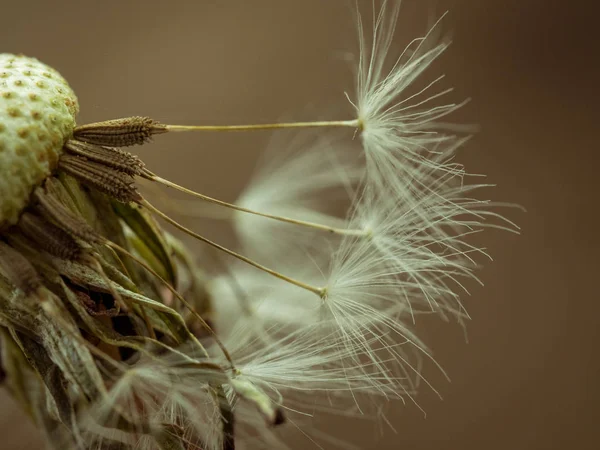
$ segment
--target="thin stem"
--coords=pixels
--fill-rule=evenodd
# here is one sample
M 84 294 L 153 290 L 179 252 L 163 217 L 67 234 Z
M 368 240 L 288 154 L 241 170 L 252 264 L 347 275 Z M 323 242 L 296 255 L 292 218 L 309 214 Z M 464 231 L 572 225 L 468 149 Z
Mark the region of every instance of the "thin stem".
M 274 270 L 260 264 L 249 258 L 212 241 L 196 233 L 177 222 L 161 211 L 156 208 L 146 200 L 142 199 L 140 204 L 159 216 L 180 230 L 193 237 L 213 247 L 250 265 L 262 271 L 282 280 L 313 293 L 321 297 L 323 296 L 325 292 L 324 288 L 315 287 L 280 273 Z
M 141 184 L 158 204 L 163 210 L 177 215 L 194 218 L 220 220 L 228 220 L 232 219 L 235 211 L 233 210 L 221 207 L 219 205 L 207 202 L 198 202 L 197 199 L 178 199 L 174 198 L 164 191 L 159 184 L 155 182 L 150 178 L 141 178 Z
M 147 170 L 145 170 L 142 176 L 144 176 L 151 180 L 201 199 L 210 203 L 216 204 L 220 206 L 266 218 L 283 222 L 307 227 L 328 232 L 333 234 L 355 236 L 369 236 L 368 230 L 354 229 L 348 229 L 338 228 L 312 222 L 294 219 L 287 217 L 264 213 L 226 202 L 201 194 L 176 184 L 160 177 Z
M 210 132 L 221 131 L 250 131 L 295 128 L 306 128 L 329 127 L 343 127 L 360 128 L 360 122 L 357 118 L 350 120 L 324 121 L 302 122 L 274 123 L 266 124 L 227 125 L 203 125 L 197 126 L 175 125 L 161 125 L 168 131 L 177 131 L 181 132 L 194 131 L 206 131 Z

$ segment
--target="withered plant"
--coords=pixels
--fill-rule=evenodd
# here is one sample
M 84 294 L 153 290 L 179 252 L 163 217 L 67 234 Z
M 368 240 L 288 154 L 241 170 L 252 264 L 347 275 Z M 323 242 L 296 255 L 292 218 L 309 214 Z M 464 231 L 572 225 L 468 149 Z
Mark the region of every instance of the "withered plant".
M 356 91 L 348 97 L 355 115 L 347 119 L 310 122 L 219 126 L 170 125 L 148 117 L 130 117 L 77 126 L 78 100 L 60 73 L 31 57 L 0 54 L 0 289 L 1 373 L 4 385 L 45 435 L 49 446 L 58 449 L 233 449 L 237 442 L 283 449 L 286 435 L 277 430 L 290 414 L 317 414 L 321 409 L 343 413 L 367 411 L 366 405 L 391 399 L 410 400 L 424 380 L 419 360 L 432 357 L 416 335 L 417 315 L 431 312 L 461 320 L 468 315 L 459 299 L 485 251 L 469 242 L 469 236 L 488 227 L 516 230 L 494 211 L 494 204 L 474 197 L 484 185 L 473 183 L 454 155 L 467 139 L 441 119 L 461 105 L 436 102 L 448 91 L 436 89 L 440 78 L 415 90 L 415 82 L 449 45 L 430 32 L 398 53 L 393 40 L 400 2 L 382 2 L 367 33 L 358 14 L 359 48 L 356 64 Z M 256 175 L 234 204 L 178 186 L 148 167 L 130 151 L 157 136 L 177 132 L 245 131 L 273 129 L 286 136 L 283 144 L 275 139 Z M 187 214 L 231 220 L 242 244 L 237 251 L 212 241 L 172 217 L 177 208 Z M 207 275 L 184 246 L 158 223 L 156 218 L 228 255 L 222 276 Z M 140 181 L 186 192 L 194 203 L 148 201 L 138 188 Z M 338 205 L 348 201 L 347 214 L 339 216 L 322 206 L 334 194 Z M 361 143 L 361 156 L 353 151 Z

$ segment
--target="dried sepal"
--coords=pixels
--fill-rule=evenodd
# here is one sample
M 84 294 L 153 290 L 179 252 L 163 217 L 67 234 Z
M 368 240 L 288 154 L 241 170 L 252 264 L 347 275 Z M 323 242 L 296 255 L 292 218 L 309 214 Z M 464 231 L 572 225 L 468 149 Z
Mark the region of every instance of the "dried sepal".
M 74 283 L 92 290 L 109 293 L 112 288 L 116 291 L 126 300 L 137 306 L 154 310 L 159 316 L 163 322 L 162 329 L 176 340 L 180 344 L 190 341 L 195 343 L 198 348 L 203 349 L 203 347 L 191 333 L 187 327 L 181 315 L 170 307 L 158 301 L 141 294 L 125 288 L 119 284 L 113 281 L 109 281 L 103 278 L 95 271 L 85 265 L 71 261 L 61 260 L 56 262 L 57 266 L 62 274 L 67 277 Z
M 37 332 L 41 327 L 39 318 L 34 314 L 35 310 L 34 306 L 39 304 L 39 298 L 35 297 L 24 297 L 21 291 L 15 288 L 14 284 L 0 273 L 0 325 L 9 329 L 13 328 L 32 336 L 36 336 Z
M 117 215 L 122 219 L 138 238 L 138 242 L 149 250 L 154 258 L 159 262 L 160 266 L 158 272 L 165 275 L 165 279 L 173 285 L 177 284 L 176 271 L 172 260 L 170 247 L 166 241 L 161 230 L 156 222 L 149 213 L 141 208 L 134 205 L 126 205 L 112 201 L 113 207 Z
M 90 407 L 82 411 L 80 423 L 88 439 L 99 444 L 93 448 L 104 449 L 103 443 L 106 439 L 130 445 L 138 444 L 140 448 L 163 449 L 172 448 L 197 449 L 218 449 L 214 444 L 223 441 L 220 437 L 220 423 L 221 417 L 218 404 L 213 394 L 217 385 L 227 382 L 227 377 L 220 366 L 196 359 L 185 348 L 172 348 L 162 355 L 146 355 L 133 366 L 119 364 L 116 371 L 107 375 L 108 394 Z
M 190 299 L 195 310 L 208 321 L 211 321 L 211 316 L 214 314 L 212 302 L 212 288 L 208 288 L 209 282 L 209 278 L 207 274 L 197 266 L 192 256 L 181 242 L 174 237 L 170 233 L 165 233 L 165 239 L 173 255 L 174 263 L 177 269 L 178 281 L 177 287 L 183 296 Z M 181 313 L 191 327 L 199 325 L 189 310 L 181 308 Z M 202 333 L 201 329 L 196 331 Z
M 102 237 L 86 222 L 72 213 L 56 196 L 48 192 L 48 190 L 41 187 L 34 190 L 34 199 L 38 202 L 37 209 L 42 216 L 58 224 L 59 226 L 72 235 L 77 237 L 90 244 L 98 244 L 102 242 Z
M 75 323 L 59 298 L 49 291 L 45 290 L 43 300 L 19 297 L 16 291 L 9 299 L 0 297 L 1 303 L 0 311 L 2 316 L 7 317 L 14 325 L 10 327 L 21 335 L 26 336 L 40 345 L 51 363 L 39 363 L 45 367 L 54 367 L 68 383 L 71 394 L 75 394 L 82 401 L 98 398 L 104 390 L 104 384 L 101 376 L 97 369 L 96 364 Z
M 19 345 L 29 364 L 39 375 L 43 381 L 55 404 L 60 420 L 70 431 L 75 442 L 82 447 L 83 441 L 79 433 L 73 404 L 71 403 L 67 389 L 68 382 L 64 375 L 56 364 L 52 360 L 44 347 L 25 335 L 12 331 L 12 336 L 15 341 Z
M 36 400 L 39 395 L 42 386 L 38 376 L 28 364 L 20 348 L 11 335 L 12 329 L 5 327 L 0 327 L 0 336 L 2 360 L 2 366 L 5 373 L 5 377 L 3 388 L 7 389 L 19 404 L 24 411 L 31 419 L 35 420 L 36 416 L 35 410 Z
M 81 328 L 85 330 L 88 334 L 104 344 L 104 348 L 126 348 L 132 350 L 133 354 L 150 356 L 152 348 L 160 349 L 164 348 L 164 344 L 158 342 L 146 336 L 139 334 L 134 336 L 130 336 L 119 333 L 111 323 L 92 316 L 88 313 L 88 309 L 83 304 L 80 296 L 83 292 L 75 286 L 69 286 L 63 282 L 64 297 L 73 309 L 77 317 L 82 321 Z
M 30 295 L 39 289 L 42 285 L 42 280 L 30 261 L 5 242 L 0 239 L 0 271 L 17 287 L 26 295 Z
M 112 211 L 109 199 L 104 193 L 85 187 L 74 177 L 64 172 L 59 172 L 56 177 L 51 178 L 47 181 L 45 186 L 48 192 L 55 196 L 76 215 L 80 216 L 86 222 L 101 235 L 117 243 L 122 243 L 124 240 L 121 228 L 117 218 Z
M 83 398 L 90 400 L 103 395 L 105 387 L 102 377 L 97 367 L 94 357 L 81 335 L 78 327 L 61 300 L 56 295 L 50 295 L 47 302 L 43 303 L 43 314 L 40 310 L 39 318 L 41 327 L 39 331 L 41 342 L 52 360 L 60 369 L 67 379 Z
M 81 257 L 82 253 L 82 248 L 74 238 L 61 228 L 37 215 L 26 211 L 21 217 L 18 224 L 19 230 L 29 239 L 39 246 L 40 248 L 54 256 L 64 259 L 77 259 Z

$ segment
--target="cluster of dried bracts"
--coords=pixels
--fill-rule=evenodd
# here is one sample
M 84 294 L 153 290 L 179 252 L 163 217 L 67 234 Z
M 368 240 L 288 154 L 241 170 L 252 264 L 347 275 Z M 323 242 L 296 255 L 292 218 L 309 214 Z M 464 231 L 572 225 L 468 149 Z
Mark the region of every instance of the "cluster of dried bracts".
M 210 362 L 202 341 L 213 333 L 201 317 L 209 312 L 210 302 L 201 274 L 179 243 L 161 230 L 147 212 L 136 205 L 142 201 L 132 177 L 143 175 L 145 168 L 136 157 L 113 146 L 143 143 L 155 126 L 147 119 L 133 119 L 75 129 L 72 137 L 66 140 L 55 171 L 34 190 L 17 223 L 3 229 L 0 242 L 0 314 L 3 334 L 2 361 L 4 380 L 9 390 L 58 448 L 128 448 L 127 441 L 133 448 L 141 438 L 155 441 L 157 448 L 202 448 L 202 440 L 184 421 L 191 420 L 180 411 L 168 411 L 169 383 L 193 383 L 196 398 L 189 398 L 190 403 L 202 402 L 207 412 L 209 404 L 220 414 L 225 442 L 228 430 L 233 430 L 233 419 L 223 386 L 226 368 Z M 132 380 L 125 393 L 119 391 L 124 375 L 134 379 L 145 375 L 131 372 L 135 364 L 157 371 L 163 368 L 164 393 L 152 386 L 147 398 L 137 398 L 142 380 Z M 122 430 L 124 435 L 113 442 L 114 430 L 101 432 L 106 426 Z M 280 412 L 273 410 L 271 421 L 281 422 Z M 186 353 L 174 352 L 174 348 L 186 348 Z M 180 303 L 176 295 L 189 300 Z M 83 422 L 80 412 L 86 410 Z
M 448 91 L 428 93 L 439 79 L 415 89 L 414 82 L 449 45 L 431 42 L 431 35 L 413 41 L 386 67 L 398 16 L 399 2 L 384 2 L 374 17 L 372 41 L 366 37 L 359 17 L 360 49 L 352 120 L 225 126 L 166 125 L 142 116 L 76 126 L 77 99 L 60 73 L 32 58 L 0 53 L 0 327 L 2 335 L 0 379 L 56 449 L 230 450 L 242 441 L 271 448 L 284 448 L 277 426 L 287 422 L 298 425 L 294 414 L 307 417 L 323 409 L 346 414 L 365 414 L 370 403 L 380 413 L 380 399 L 410 399 L 423 381 L 421 362 L 431 356 L 411 329 L 421 313 L 462 320 L 467 317 L 458 293 L 465 290 L 464 280 L 476 280 L 477 257 L 486 253 L 468 242 L 468 236 L 487 227 L 516 229 L 472 194 L 485 185 L 468 185 L 466 171 L 453 158 L 465 140 L 439 119 L 461 106 L 454 103 L 431 107 L 427 104 Z M 180 131 L 236 131 L 309 127 L 320 132 L 297 151 L 288 143 L 279 147 L 234 205 L 187 189 L 152 173 L 128 148 L 147 143 L 154 135 Z M 242 244 L 241 254 L 216 243 L 180 224 L 148 201 L 137 189 L 140 179 L 183 191 L 197 199 L 194 208 L 179 208 L 211 217 L 231 219 Z M 223 276 L 206 277 L 180 243 L 160 227 L 154 217 L 159 217 L 185 233 L 232 257 Z M 344 194 L 347 214 L 333 215 L 320 203 L 333 192 Z M 325 131 L 331 127 L 362 144 L 358 158 L 349 142 L 342 145 Z
M 215 362 L 202 341 L 220 344 L 205 319 L 212 307 L 203 276 L 179 242 L 163 231 L 142 205 L 145 201 L 136 188 L 135 177 L 154 177 L 137 157 L 120 148 L 147 142 L 152 135 L 167 130 L 148 118 L 136 117 L 71 128 L 78 101 L 58 73 L 32 58 L 0 54 L 0 90 L 10 107 L 0 113 L 1 208 L 0 225 L 0 320 L 2 336 L 1 381 L 34 421 L 45 431 L 49 445 L 59 449 L 134 448 L 189 449 L 214 447 L 234 448 L 232 398 L 247 397 L 272 426 L 283 422 L 283 413 L 261 390 L 244 381 L 235 381 L 229 354 L 224 350 L 226 364 Z

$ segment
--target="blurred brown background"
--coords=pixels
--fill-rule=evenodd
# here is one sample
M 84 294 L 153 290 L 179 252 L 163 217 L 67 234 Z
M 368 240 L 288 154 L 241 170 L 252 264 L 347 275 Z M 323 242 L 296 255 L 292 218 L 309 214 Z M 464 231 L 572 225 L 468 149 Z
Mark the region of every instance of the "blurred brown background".
M 446 85 L 455 85 L 453 100 L 474 99 L 452 119 L 456 122 L 480 124 L 481 130 L 459 157 L 471 172 L 488 174 L 488 182 L 499 184 L 492 199 L 521 203 L 528 212 L 509 211 L 508 215 L 522 227 L 521 237 L 492 231 L 482 240 L 496 260 L 481 273 L 486 288 L 471 285 L 472 298 L 464 300 L 473 319 L 468 325 L 468 345 L 460 327 L 435 321 L 419 323 L 419 331 L 453 381 L 447 384 L 431 367 L 428 376 L 444 397 L 443 402 L 426 389 L 418 399 L 427 417 L 412 405 L 391 407 L 388 417 L 398 434 L 386 428 L 382 438 L 376 425 L 367 423 L 352 436 L 341 419 L 330 425 L 364 449 L 598 449 L 599 301 L 595 280 L 599 273 L 596 212 L 598 208 L 598 63 L 597 15 L 591 10 L 592 1 L 516 0 L 406 0 L 398 34 L 398 48 L 424 31 L 429 18 L 450 10 L 441 27 L 453 35 L 454 44 L 433 70 L 447 75 Z M 352 90 L 351 74 L 339 55 L 356 48 L 350 1 L 316 0 L 89 1 L 67 3 L 32 0 L 25 2 L 1 2 L 0 51 L 33 55 L 61 71 L 78 94 L 82 108 L 79 123 L 130 115 L 148 115 L 167 123 L 238 123 L 272 121 L 292 113 L 296 119 L 311 119 L 306 107 L 331 113 L 332 118 L 351 114 L 342 93 Z M 269 136 L 265 133 L 254 134 L 162 136 L 140 152 L 147 164 L 168 178 L 226 200 L 233 200 L 249 177 L 254 162 Z M 39 441 L 7 398 L 2 396 L 0 450 L 39 449 Z M 202 230 L 212 238 L 228 239 L 229 231 L 209 222 Z M 369 12 L 370 1 L 359 1 L 363 11 Z

